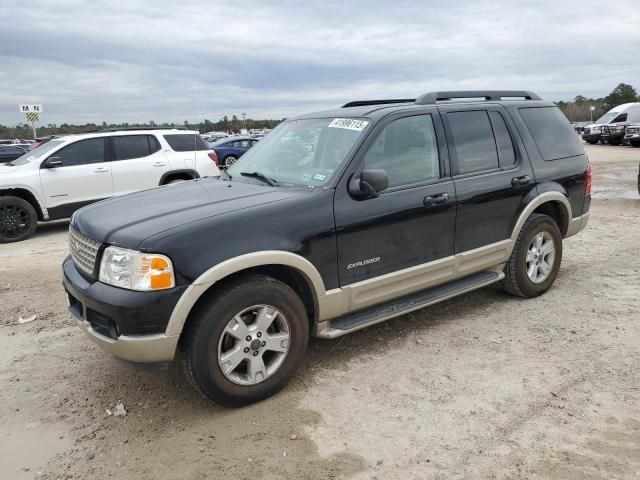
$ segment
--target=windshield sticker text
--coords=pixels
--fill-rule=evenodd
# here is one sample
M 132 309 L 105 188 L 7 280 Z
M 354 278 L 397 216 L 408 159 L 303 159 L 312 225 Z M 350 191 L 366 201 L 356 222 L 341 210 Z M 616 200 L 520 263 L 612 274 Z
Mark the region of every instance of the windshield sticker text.
M 368 125 L 369 121 L 351 119 L 345 118 L 336 118 L 327 126 L 330 128 L 340 128 L 352 130 L 357 131 L 361 131 Z

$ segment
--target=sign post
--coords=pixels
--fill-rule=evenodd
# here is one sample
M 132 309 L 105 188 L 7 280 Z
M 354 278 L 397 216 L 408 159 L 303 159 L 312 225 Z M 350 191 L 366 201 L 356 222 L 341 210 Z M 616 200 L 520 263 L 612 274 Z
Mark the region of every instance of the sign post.
M 593 105 L 589 107 L 590 111 L 590 121 L 592 124 L 593 120 L 593 111 L 595 111 L 595 105 L 594 107 Z
M 34 140 L 37 136 L 35 125 L 35 122 L 39 121 L 39 114 L 43 112 L 42 104 L 22 104 L 18 106 L 20 112 L 25 113 L 27 121 L 31 122 L 31 126 L 33 131 Z

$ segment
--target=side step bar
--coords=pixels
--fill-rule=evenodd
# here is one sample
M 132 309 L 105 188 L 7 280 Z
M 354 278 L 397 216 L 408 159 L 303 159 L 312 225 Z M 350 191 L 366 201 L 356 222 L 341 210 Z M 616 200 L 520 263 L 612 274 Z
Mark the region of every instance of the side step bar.
M 317 337 L 330 339 L 338 337 L 384 321 L 392 318 L 397 317 L 470 291 L 492 284 L 505 278 L 503 272 L 484 271 L 455 281 L 382 304 L 352 313 L 336 319 L 330 320 L 328 328 L 317 333 Z

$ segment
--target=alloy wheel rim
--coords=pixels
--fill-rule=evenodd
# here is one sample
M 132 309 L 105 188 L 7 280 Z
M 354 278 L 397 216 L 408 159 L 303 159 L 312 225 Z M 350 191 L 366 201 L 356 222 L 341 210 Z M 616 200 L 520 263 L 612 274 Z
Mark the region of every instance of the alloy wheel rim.
M 255 385 L 264 381 L 277 372 L 284 362 L 288 354 L 290 346 L 290 327 L 286 316 L 274 306 L 263 304 L 249 307 L 236 314 L 227 324 L 219 340 L 217 357 L 219 367 L 226 378 L 237 385 Z
M 22 207 L 17 205 L 5 205 L 0 208 L 0 235 L 5 238 L 17 238 L 19 237 L 28 231 L 30 223 L 30 216 L 28 211 Z
M 534 236 L 527 251 L 526 264 L 527 276 L 533 283 L 538 284 L 543 282 L 548 279 L 553 269 L 555 260 L 555 243 L 551 234 L 545 231 L 541 231 Z
M 229 166 L 233 165 L 236 161 L 237 159 L 234 157 L 228 157 L 225 161 L 225 165 L 228 166 Z

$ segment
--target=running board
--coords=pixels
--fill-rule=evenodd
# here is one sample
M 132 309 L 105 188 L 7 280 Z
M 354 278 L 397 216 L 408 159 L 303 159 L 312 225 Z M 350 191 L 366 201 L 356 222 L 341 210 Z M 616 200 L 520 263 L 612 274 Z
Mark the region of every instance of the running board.
M 349 314 L 329 321 L 329 327 L 316 333 L 318 338 L 335 338 L 387 320 L 396 317 L 400 316 L 459 295 L 494 283 L 504 278 L 504 272 L 483 271 L 461 279 L 398 299 Z

